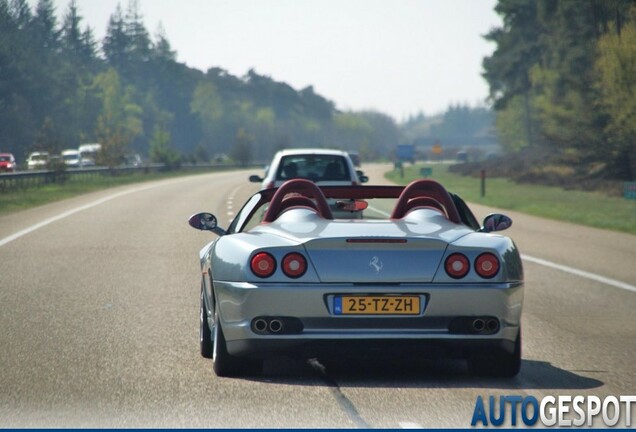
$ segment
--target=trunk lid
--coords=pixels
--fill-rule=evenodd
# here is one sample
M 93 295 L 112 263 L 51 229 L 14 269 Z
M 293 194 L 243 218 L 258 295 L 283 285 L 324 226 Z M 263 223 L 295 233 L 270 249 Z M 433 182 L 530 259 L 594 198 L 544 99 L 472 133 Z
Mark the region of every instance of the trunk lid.
M 440 239 L 426 238 L 391 238 L 368 237 L 323 238 L 311 240 L 305 243 L 305 247 L 310 259 L 321 281 L 329 283 L 419 283 L 432 281 L 448 244 Z

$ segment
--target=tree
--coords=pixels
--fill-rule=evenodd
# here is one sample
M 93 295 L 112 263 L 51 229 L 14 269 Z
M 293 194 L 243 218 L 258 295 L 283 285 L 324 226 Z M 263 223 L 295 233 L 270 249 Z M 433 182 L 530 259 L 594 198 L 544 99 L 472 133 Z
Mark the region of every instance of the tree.
M 26 30 L 32 19 L 32 13 L 27 0 L 10 0 L 10 2 L 5 6 L 7 9 L 17 30 Z M 4 0 L 6 4 L 7 0 Z
M 166 169 L 173 169 L 178 167 L 181 162 L 181 157 L 179 153 L 169 145 L 171 140 L 170 135 L 161 125 L 157 125 L 155 128 L 154 134 L 149 146 L 149 153 L 151 161 L 157 163 L 161 163 L 165 165 Z
M 99 90 L 102 102 L 102 109 L 98 118 L 96 135 L 102 146 L 99 163 L 112 167 L 120 164 L 122 159 L 126 154 L 130 144 L 135 137 L 143 132 L 143 128 L 141 119 L 142 111 L 140 106 L 134 103 L 132 96 L 132 87 L 124 88 L 117 72 L 113 68 L 95 77 L 95 85 Z
M 167 38 L 165 30 L 162 24 L 160 23 L 155 34 L 155 41 L 152 47 L 152 58 L 156 61 L 163 63 L 171 63 L 176 61 L 176 52 L 172 50 L 171 45 Z
M 218 93 L 216 85 L 210 80 L 206 80 L 200 82 L 195 89 L 192 96 L 191 107 L 191 111 L 198 119 L 202 132 L 202 142 L 200 143 L 209 153 L 214 154 L 222 151 L 222 144 L 220 140 L 221 127 L 220 122 L 224 115 L 224 110 L 222 100 Z
M 31 22 L 31 33 L 34 39 L 35 44 L 41 53 L 51 54 L 51 52 L 58 48 L 60 33 L 57 28 L 57 19 L 55 15 L 55 8 L 52 0 L 38 0 L 36 7 L 35 14 Z
M 540 118 L 542 133 L 552 144 L 561 148 L 571 148 L 580 150 L 584 153 L 591 154 L 603 146 L 604 115 L 598 108 L 599 93 L 593 85 L 595 78 L 594 64 L 596 55 L 596 33 L 592 2 L 582 2 L 564 1 L 552 2 L 546 1 L 544 11 L 541 15 L 541 21 L 546 30 L 542 35 L 545 46 L 550 47 L 546 52 L 544 62 L 540 65 L 535 65 L 530 72 L 536 96 L 535 104 Z
M 632 21 L 623 24 L 620 29 L 615 23 L 599 41 L 599 54 L 596 64 L 599 75 L 598 87 L 602 96 L 603 109 L 609 116 L 606 132 L 608 139 L 608 146 L 603 150 L 607 153 L 604 158 L 610 162 L 610 171 L 612 176 L 632 181 L 636 180 L 636 6 L 632 6 Z
M 82 51 L 82 33 L 80 27 L 81 17 L 78 11 L 76 0 L 72 0 L 69 4 L 67 12 L 63 20 L 61 32 L 61 40 L 63 48 L 66 52 L 70 53 L 76 57 L 79 57 Z
M 485 39 L 498 44 L 492 56 L 483 59 L 484 75 L 490 86 L 490 98 L 496 110 L 502 110 L 506 108 L 509 101 L 516 96 L 521 96 L 523 103 L 523 129 L 526 136 L 524 141 L 530 146 L 537 141 L 537 125 L 532 121 L 535 116 L 532 111 L 530 71 L 533 66 L 540 63 L 543 48 L 540 37 L 540 27 L 536 2 L 521 0 L 500 0 L 494 10 L 503 16 L 504 26 L 493 30 L 486 35 Z
M 242 166 L 247 166 L 251 159 L 251 151 L 252 145 L 254 138 L 243 129 L 239 129 L 233 146 L 232 145 L 231 156 L 233 160 L 234 160 Z
M 129 0 L 127 11 L 124 22 L 125 32 L 130 43 L 129 48 L 131 60 L 136 63 L 141 63 L 149 61 L 151 52 L 151 42 L 148 31 L 143 23 L 143 17 L 139 10 L 139 4 L 138 0 Z
M 126 30 L 126 26 L 122 10 L 120 4 L 118 4 L 115 12 L 110 16 L 106 34 L 102 44 L 102 49 L 106 59 L 110 65 L 119 71 L 123 69 L 129 60 L 129 54 L 131 42 Z
M 41 127 L 36 136 L 34 148 L 32 149 L 37 150 L 46 151 L 52 154 L 57 153 L 62 149 L 58 129 L 50 117 L 46 117 Z

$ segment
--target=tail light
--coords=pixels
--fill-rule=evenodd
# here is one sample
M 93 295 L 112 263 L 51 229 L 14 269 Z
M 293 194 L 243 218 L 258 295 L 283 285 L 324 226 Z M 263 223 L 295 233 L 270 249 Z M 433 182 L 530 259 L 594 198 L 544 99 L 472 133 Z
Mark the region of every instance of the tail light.
M 303 255 L 296 253 L 289 253 L 283 258 L 282 265 L 282 269 L 285 274 L 286 275 L 291 278 L 299 278 L 306 272 L 307 268 L 307 262 Z
M 500 263 L 498 258 L 494 254 L 490 253 L 484 253 L 479 255 L 475 261 L 475 269 L 478 274 L 482 277 L 488 279 L 494 277 L 498 272 L 500 267 Z
M 253 256 L 251 260 L 251 269 L 253 273 L 257 276 L 262 278 L 266 278 L 270 276 L 275 272 L 276 268 L 276 261 L 274 257 L 270 254 L 265 252 L 261 252 Z
M 445 264 L 445 270 L 449 276 L 455 279 L 459 279 L 464 277 L 469 272 L 470 268 L 470 263 L 467 257 L 460 253 L 454 253 L 447 257 Z

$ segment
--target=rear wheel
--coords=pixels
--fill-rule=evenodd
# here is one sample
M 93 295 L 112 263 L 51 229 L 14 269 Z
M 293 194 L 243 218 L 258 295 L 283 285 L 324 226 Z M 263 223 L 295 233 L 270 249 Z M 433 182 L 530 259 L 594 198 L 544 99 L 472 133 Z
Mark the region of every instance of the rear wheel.
M 208 320 L 208 308 L 206 307 L 204 295 L 204 287 L 203 280 L 201 285 L 200 304 L 200 343 L 201 355 L 205 358 L 212 358 L 213 352 L 212 332 L 209 325 Z
M 468 366 L 471 373 L 482 376 L 507 378 L 511 378 L 515 376 L 519 373 L 521 365 L 521 328 L 515 342 L 515 347 L 513 352 L 499 351 L 491 353 L 482 353 L 476 354 L 468 359 Z
M 228 353 L 226 342 L 218 314 L 218 308 L 215 308 L 215 321 L 213 343 L 213 369 L 218 376 L 225 377 L 233 377 L 249 375 L 258 375 L 262 372 L 263 360 L 259 359 L 250 359 L 233 356 Z

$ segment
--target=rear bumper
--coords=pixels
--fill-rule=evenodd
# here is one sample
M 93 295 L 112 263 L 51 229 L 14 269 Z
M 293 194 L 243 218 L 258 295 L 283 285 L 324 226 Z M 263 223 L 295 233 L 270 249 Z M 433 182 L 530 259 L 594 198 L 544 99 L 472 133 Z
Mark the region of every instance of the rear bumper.
M 348 352 L 394 353 L 404 351 L 435 355 L 465 356 L 476 350 L 502 349 L 511 352 L 519 330 L 523 299 L 523 283 L 469 284 L 406 284 L 385 286 L 341 284 L 255 284 L 215 281 L 214 286 L 222 325 L 229 353 L 238 356 L 264 356 L 276 353 L 297 353 L 306 356 Z M 418 316 L 349 316 L 335 315 L 331 301 L 337 294 L 366 294 L 370 295 L 399 294 L 420 295 L 423 308 Z M 260 333 L 254 329 L 254 320 L 260 317 L 279 317 L 301 323 L 291 334 Z M 457 329 L 456 323 L 473 317 L 490 317 L 498 322 L 496 330 L 483 335 Z

